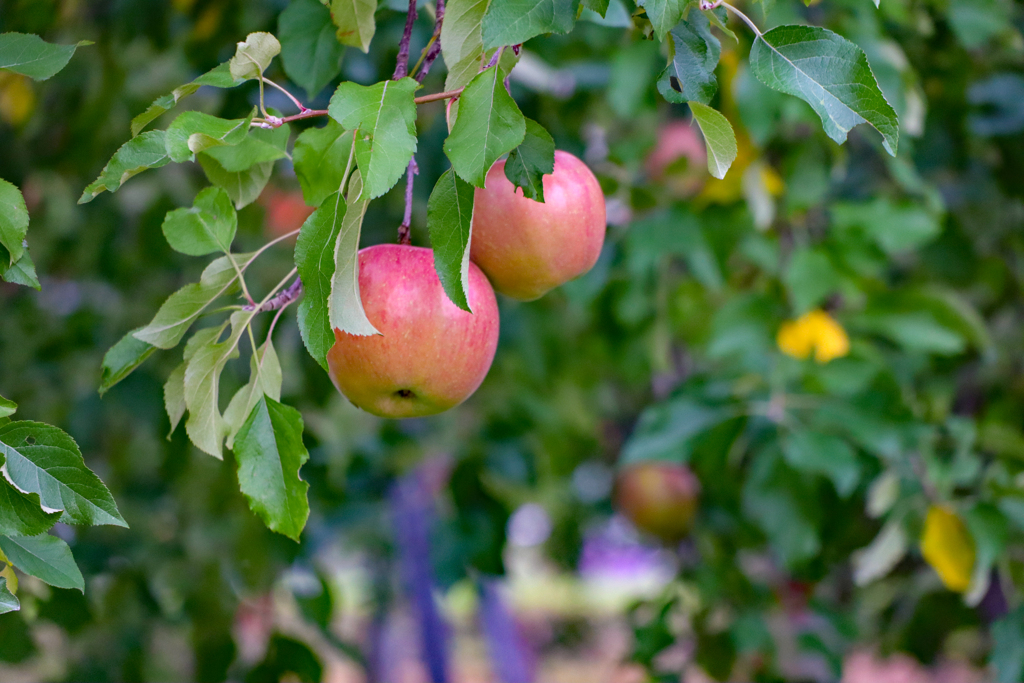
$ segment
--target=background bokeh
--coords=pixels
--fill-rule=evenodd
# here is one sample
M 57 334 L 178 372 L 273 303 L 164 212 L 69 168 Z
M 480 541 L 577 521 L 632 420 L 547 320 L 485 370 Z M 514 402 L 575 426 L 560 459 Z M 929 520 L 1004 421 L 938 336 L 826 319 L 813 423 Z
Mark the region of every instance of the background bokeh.
M 808 105 L 762 87 L 745 67 L 751 34 L 734 21 L 738 42 L 724 37 L 718 105 L 737 129 L 741 155 L 724 181 L 709 178 L 685 106 L 663 102 L 654 84 L 665 58 L 630 17 L 635 6 L 613 2 L 605 20 L 586 14 L 573 32 L 529 41 L 510 85 L 520 108 L 595 170 L 606 193 L 610 226 L 604 253 L 594 271 L 533 303 L 501 300 L 501 339 L 495 364 L 478 394 L 447 415 L 399 422 L 380 420 L 350 407 L 303 348 L 291 310 L 275 334 L 285 376 L 282 399 L 305 417 L 311 516 L 300 545 L 266 530 L 239 493 L 231 454 L 221 463 L 191 447 L 181 427 L 169 436 L 161 385 L 181 358 L 161 352 L 102 398 L 97 393 L 102 354 L 128 331 L 148 321 L 167 294 L 197 278 L 203 263 L 172 252 L 159 229 L 166 211 L 189 204 L 206 181 L 198 164 L 168 165 L 79 207 L 77 197 L 129 135 L 129 121 L 156 98 L 230 57 L 248 31 L 275 30 L 286 0 L 0 0 L 0 31 L 34 32 L 55 43 L 90 39 L 61 74 L 42 84 L 0 74 L 0 176 L 22 187 L 32 216 L 29 241 L 43 291 L 0 283 L 0 392 L 19 403 L 18 416 L 66 428 L 114 495 L 131 529 L 60 527 L 87 579 L 85 594 L 22 581 L 22 612 L 0 616 L 0 679 L 7 681 L 368 680 L 398 683 L 427 680 L 417 618 L 399 567 L 425 566 L 402 555 L 402 513 L 423 520 L 454 681 L 496 681 L 517 665 L 535 671 L 537 681 L 753 681 L 1021 680 L 1024 657 L 1024 327 L 1024 4 L 1008 0 L 834 0 L 744 6 L 762 26 L 804 22 L 833 28 L 861 46 L 902 124 L 899 157 L 887 157 L 874 130 L 858 127 L 842 147 L 828 139 Z M 612 509 L 613 478 L 623 466 L 650 459 L 688 462 L 703 486 L 695 532 L 677 548 L 642 535 Z M 951 592 L 921 555 L 918 543 L 928 508 L 945 505 L 965 519 L 977 553 L 967 590 Z M 261 199 L 239 213 L 238 251 L 247 251 L 302 223 L 295 177 L 285 159 Z M 775 340 L 783 322 L 824 309 L 849 339 L 849 353 L 828 362 L 792 358 Z M 445 167 L 443 104 L 421 106 L 413 243 L 426 244 L 426 197 Z M 383 3 L 370 52 L 346 49 L 341 78 L 367 84 L 390 77 L 405 17 Z M 185 106 L 231 118 L 249 109 L 258 96 L 253 83 L 231 90 L 202 89 Z M 362 243 L 392 241 L 404 207 L 400 187 L 369 207 Z M 250 288 L 266 291 L 292 267 L 291 247 L 285 242 L 250 277 Z M 247 381 L 245 350 L 224 374 L 225 394 Z M 433 27 L 423 12 L 411 45 L 418 56 Z M 426 93 L 444 88 L 440 62 L 427 79 Z M 268 75 L 305 98 L 275 64 Z M 290 111 L 288 100 L 268 90 L 268 105 Z M 331 87 L 305 104 L 325 107 Z M 512 614 L 515 645 L 501 628 Z

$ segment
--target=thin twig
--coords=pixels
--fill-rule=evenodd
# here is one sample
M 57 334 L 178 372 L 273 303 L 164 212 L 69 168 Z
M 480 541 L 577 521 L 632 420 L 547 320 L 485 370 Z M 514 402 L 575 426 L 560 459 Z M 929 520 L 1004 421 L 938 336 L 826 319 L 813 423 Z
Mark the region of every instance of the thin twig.
M 264 77 L 263 82 L 277 89 L 286 95 L 299 109 L 303 113 L 310 111 L 306 106 L 282 86 Z
M 445 11 L 445 0 L 437 0 L 435 14 L 435 25 L 433 35 L 422 53 L 419 61 L 413 71 L 418 82 L 422 83 L 429 71 L 433 63 L 441 52 L 441 43 L 440 39 Z
M 298 298 L 303 292 L 301 279 L 296 278 L 292 285 L 272 298 L 258 305 L 254 304 L 250 306 L 243 306 L 243 310 L 258 313 L 277 310 L 282 308 Z
M 762 32 L 752 20 L 748 16 L 738 9 L 723 0 L 716 0 L 712 1 L 706 0 L 701 0 L 700 9 L 707 11 L 712 10 L 720 6 L 724 7 L 742 19 L 757 36 L 759 39 L 763 36 Z
M 457 97 L 463 92 L 464 88 L 461 87 L 454 90 L 435 93 L 415 98 L 414 103 L 420 104 Z
M 286 123 L 304 119 L 328 115 L 328 110 L 313 110 L 307 109 L 299 114 L 283 117 L 254 118 L 252 122 L 253 126 L 264 128 L 277 128 Z
M 405 208 L 403 221 L 398 230 L 398 243 L 404 245 L 411 245 L 411 226 L 413 202 L 414 176 L 418 174 L 418 166 L 414 157 L 412 157 L 407 168 L 407 179 L 405 195 Z
M 418 15 L 416 7 L 418 0 L 409 0 L 409 8 L 402 38 L 400 43 L 393 80 L 400 80 L 408 75 L 409 56 L 412 28 Z

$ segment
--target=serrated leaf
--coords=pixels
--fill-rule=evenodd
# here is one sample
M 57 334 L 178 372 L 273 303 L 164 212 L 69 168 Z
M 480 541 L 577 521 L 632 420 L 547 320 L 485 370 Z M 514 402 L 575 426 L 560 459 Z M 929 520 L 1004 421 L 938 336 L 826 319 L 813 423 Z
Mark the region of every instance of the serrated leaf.
M 304 89 L 312 100 L 323 88 L 339 74 L 344 48 L 338 40 L 329 9 L 316 0 L 293 0 L 280 16 L 278 22 L 279 34 L 282 47 L 282 60 L 285 73 L 295 83 Z
M 0 476 L 0 535 L 35 535 L 46 532 L 57 522 L 61 515 L 61 511 L 43 511 L 38 494 L 24 494 L 11 485 L 6 479 Z M 0 464 L 4 460 L 0 456 Z
M 337 121 L 330 119 L 325 127 L 308 129 L 298 136 L 293 152 L 293 165 L 306 203 L 311 206 L 319 206 L 332 194 L 336 192 L 341 185 L 348 162 L 353 140 L 352 131 L 346 131 Z
M 684 10 L 690 0 L 638 0 L 638 5 L 644 8 L 646 14 L 652 25 L 659 40 L 664 40 L 667 34 L 680 22 Z M 698 15 L 694 11 L 691 16 Z
M 33 262 L 26 247 L 20 259 L 12 265 L 5 268 L 0 265 L 0 278 L 7 282 L 14 284 L 31 287 L 37 290 L 41 289 Z M 4 248 L 0 246 L 0 263 L 8 261 L 4 256 Z
M 482 20 L 482 37 L 484 47 L 488 49 L 524 43 L 531 38 L 544 33 L 566 33 L 572 30 L 576 17 L 576 8 L 573 0 L 491 0 Z
M 808 26 L 780 26 L 766 32 L 754 42 L 749 58 L 752 71 L 761 82 L 774 89 L 800 98 L 807 102 L 821 118 L 826 134 L 838 143 L 845 142 L 849 130 L 861 123 L 868 123 L 882 134 L 884 147 L 892 156 L 896 155 L 899 132 L 897 115 L 880 90 L 863 51 L 852 42 L 826 29 Z
M 717 90 L 718 85 L 715 70 L 718 64 L 721 52 L 720 42 L 711 32 L 707 16 L 701 12 L 691 12 L 690 19 L 681 21 L 669 32 L 674 50 L 673 55 L 658 81 L 658 88 L 667 101 L 675 103 L 694 101 L 709 105 Z
M 185 85 L 180 86 L 168 94 L 156 99 L 145 111 L 131 120 L 131 132 L 133 137 L 137 136 L 147 125 L 172 108 L 183 98 L 195 93 L 203 86 L 208 86 L 225 89 L 232 88 L 244 83 L 247 79 L 234 79 L 230 73 L 230 66 L 229 62 L 224 62 Z
M 186 409 L 184 394 L 184 380 L 188 359 L 186 359 L 181 363 L 169 375 L 163 387 L 164 401 L 165 408 L 170 422 L 170 428 L 166 438 L 170 439 L 185 413 Z
M 287 156 L 287 145 L 290 135 L 289 125 L 283 125 L 277 128 L 268 129 L 254 128 L 237 145 L 217 146 L 206 150 L 204 154 L 215 159 L 227 173 L 237 173 L 248 169 L 255 165 L 278 160 Z
M 241 428 L 236 439 L 235 455 L 237 460 L 240 489 L 248 501 L 251 509 L 261 518 L 269 529 L 287 536 L 298 542 L 309 514 L 307 495 L 309 485 L 299 477 L 299 470 L 310 457 L 302 441 L 303 421 L 298 411 L 266 396 L 262 396 Z
M 0 396 L 0 418 L 8 417 L 16 412 L 17 408 L 17 403 Z M 2 463 L 1 459 L 0 463 Z
M 69 547 L 62 539 L 46 534 L 35 536 L 0 536 L 0 549 L 11 563 L 20 570 L 35 577 L 52 586 L 59 588 L 78 589 L 84 593 L 84 580 L 75 562 Z
M 0 615 L 20 609 L 20 603 L 17 597 L 8 589 L 6 577 L 0 577 Z
M 419 84 L 414 79 L 406 77 L 398 81 L 386 81 L 370 86 L 363 86 L 350 82 L 343 82 L 333 95 L 328 108 L 329 115 L 348 130 L 358 129 L 356 140 L 356 159 L 363 178 L 363 186 L 368 198 L 372 199 L 382 195 L 393 187 L 404 173 L 417 148 L 415 91 Z
M 330 14 L 337 29 L 336 34 L 337 40 L 343 44 L 359 48 L 366 54 L 376 29 L 375 13 L 377 8 L 377 0 L 330 0 Z
M 726 8 L 721 6 L 713 10 L 704 12 L 710 23 L 720 30 L 724 34 L 736 42 L 738 42 L 738 38 L 734 32 L 727 27 L 726 23 L 728 19 L 728 14 Z
M 166 147 L 166 131 L 151 131 L 140 135 L 130 140 L 120 147 L 104 168 L 96 181 L 86 187 L 78 203 L 83 204 L 89 202 L 104 191 L 114 192 L 130 178 L 148 169 L 160 168 L 172 161 Z
M 341 217 L 334 252 L 334 269 L 328 301 L 328 318 L 330 328 L 356 335 L 366 336 L 380 333 L 367 318 L 360 295 L 358 253 L 362 223 L 369 201 L 362 190 L 361 175 L 358 171 L 353 173 L 348 189 L 348 208 Z
M 256 112 L 255 106 L 246 119 L 228 120 L 195 111 L 185 112 L 179 115 L 166 130 L 165 140 L 167 155 L 175 162 L 194 160 L 196 154 L 217 146 L 238 144 L 245 138 L 249 131 L 252 119 Z
M 427 222 L 434 254 L 434 265 L 442 285 L 450 300 L 461 309 L 470 311 L 468 299 L 470 251 L 475 188 L 461 179 L 451 168 L 442 174 L 429 197 Z
M 3 264 L 5 269 L 13 265 L 20 259 L 24 252 L 24 247 L 23 243 L 26 236 L 29 223 L 29 216 L 25 202 L 21 192 L 15 185 L 0 178 L 0 244 L 6 248 L 9 254 L 9 263 Z
M 273 34 L 263 32 L 249 33 L 245 41 L 237 43 L 235 54 L 229 62 L 229 70 L 233 79 L 261 79 L 263 73 L 269 66 L 273 58 L 281 53 L 281 44 Z
M 250 378 L 248 383 L 237 391 L 224 413 L 224 419 L 228 429 L 226 445 L 229 449 L 233 449 L 236 435 L 261 398 L 265 395 L 279 402 L 283 378 L 279 359 L 272 342 L 268 339 L 250 358 Z
M 442 56 L 448 69 L 445 85 L 445 90 L 453 90 L 467 85 L 480 70 L 483 65 L 484 54 L 482 38 L 482 22 L 489 0 L 450 0 L 446 5 L 445 13 L 441 34 Z
M 237 215 L 229 197 L 225 191 L 217 187 L 207 187 L 197 195 L 191 208 L 176 209 L 167 213 L 162 225 L 164 235 L 172 249 L 184 254 L 194 256 L 202 256 L 219 251 L 228 254 L 237 229 Z
M 139 366 L 155 352 L 156 347 L 134 337 L 135 332 L 139 331 L 143 328 L 138 328 L 127 334 L 106 352 L 103 360 L 101 381 L 99 391 L 101 397 L 108 390 L 126 377 Z
M 521 188 L 525 197 L 544 203 L 543 184 L 543 175 L 553 173 L 555 144 L 549 132 L 536 121 L 526 118 L 526 132 L 523 142 L 509 153 L 504 167 L 505 177 L 517 187 Z
M 722 114 L 710 107 L 698 102 L 689 102 L 690 109 L 703 134 L 707 150 L 707 158 L 708 170 L 715 178 L 723 179 L 736 158 L 738 151 L 735 134 L 729 121 Z
M 526 132 L 525 118 L 505 88 L 501 71 L 495 66 L 480 73 L 466 88 L 460 98 L 459 114 L 451 133 L 445 142 L 444 149 L 456 173 L 466 181 L 478 187 L 484 187 L 487 172 L 496 160 L 522 143 Z
M 99 478 L 87 467 L 75 441 L 59 428 L 46 424 L 28 421 L 19 421 L 0 426 L 0 449 L 6 461 L 3 467 L 3 474 L 7 481 L 20 491 L 27 494 L 37 493 L 44 510 L 64 510 L 63 521 L 78 524 L 104 524 L 128 526 L 119 513 L 113 497 Z
M 188 284 L 173 294 L 167 299 L 149 324 L 135 333 L 135 337 L 158 348 L 167 349 L 176 346 L 192 324 L 213 301 L 226 293 L 237 282 L 238 274 L 229 257 L 225 256 L 215 260 L 204 270 L 199 283 Z M 253 253 L 233 255 L 239 268 L 244 268 L 252 258 Z
M 609 0 L 582 0 L 580 4 L 583 7 L 591 10 L 598 14 L 602 19 L 606 17 L 609 5 Z
M 328 302 L 335 268 L 334 255 L 337 239 L 346 210 L 346 204 L 340 192 L 336 191 L 333 195 L 327 197 L 317 210 L 307 218 L 300 230 L 295 249 L 295 262 L 298 274 L 303 284 L 303 296 L 299 303 L 297 318 L 301 336 L 309 354 L 327 371 L 326 354 L 336 341 L 329 320 Z
M 274 162 L 265 162 L 256 164 L 245 170 L 234 172 L 227 171 L 217 160 L 205 153 L 197 154 L 197 159 L 209 181 L 226 191 L 237 209 L 241 209 L 250 204 L 258 198 L 267 184 L 273 172 Z
M 46 80 L 62 70 L 68 63 L 78 47 L 92 45 L 92 41 L 81 41 L 74 45 L 59 45 L 45 42 L 38 35 L 18 33 L 2 33 L 0 37 L 0 70 L 5 70 L 20 74 L 36 80 Z

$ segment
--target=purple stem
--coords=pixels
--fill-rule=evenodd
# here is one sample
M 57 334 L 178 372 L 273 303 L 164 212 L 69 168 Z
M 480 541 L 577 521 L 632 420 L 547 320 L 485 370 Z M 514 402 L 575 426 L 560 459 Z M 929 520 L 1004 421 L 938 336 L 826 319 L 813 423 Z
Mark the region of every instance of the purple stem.
M 535 663 L 533 654 L 521 633 L 501 594 L 498 582 L 491 578 L 483 578 L 480 583 L 480 619 L 495 673 L 500 683 L 535 683 Z
M 261 306 L 256 304 L 248 304 L 242 307 L 244 311 L 255 311 L 258 313 L 277 310 L 289 304 L 300 296 L 303 290 L 301 280 L 298 277 L 288 288 L 269 300 Z
M 414 176 L 418 174 L 418 166 L 414 157 L 412 157 L 407 168 L 407 179 L 405 197 L 405 206 L 403 222 L 399 227 L 398 234 L 398 240 L 400 244 L 407 245 L 411 244 L 411 226 L 413 202 Z
M 415 21 L 418 16 L 416 6 L 418 0 L 410 0 L 403 36 L 400 43 L 393 80 L 399 80 L 407 76 L 409 64 L 409 55 L 412 29 Z
M 445 9 L 445 0 L 437 0 L 435 13 L 436 17 L 432 43 L 425 57 L 419 72 L 415 77 L 418 82 L 422 83 L 429 71 L 433 63 L 441 52 L 441 44 L 440 37 Z

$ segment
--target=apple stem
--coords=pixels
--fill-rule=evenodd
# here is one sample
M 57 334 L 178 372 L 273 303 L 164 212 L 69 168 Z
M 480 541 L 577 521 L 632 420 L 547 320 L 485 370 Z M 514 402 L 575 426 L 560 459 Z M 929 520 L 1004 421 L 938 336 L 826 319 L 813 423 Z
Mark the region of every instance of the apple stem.
M 403 221 L 398 230 L 398 242 L 403 245 L 411 245 L 411 227 L 413 200 L 414 176 L 418 174 L 418 166 L 413 156 L 410 160 L 407 170 L 407 179 L 405 195 L 405 207 Z
M 399 45 L 399 49 L 397 57 L 393 80 L 400 80 L 408 75 L 410 45 L 412 29 L 415 21 L 418 15 L 416 7 L 418 0 L 409 0 L 409 8 L 402 38 Z
M 433 34 L 414 69 L 415 77 L 418 82 L 422 83 L 429 71 L 433 63 L 441 52 L 441 46 L 440 37 L 445 9 L 445 0 L 437 0 L 435 12 L 435 24 Z
M 243 306 L 242 310 L 260 313 L 282 309 L 294 301 L 302 294 L 303 290 L 301 279 L 296 277 L 295 281 L 285 290 L 261 304 L 255 304 Z

